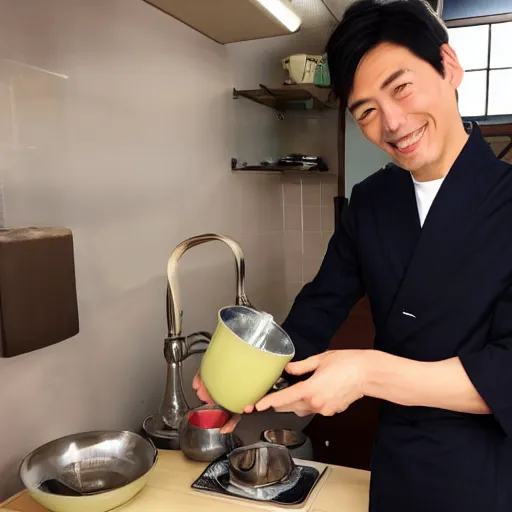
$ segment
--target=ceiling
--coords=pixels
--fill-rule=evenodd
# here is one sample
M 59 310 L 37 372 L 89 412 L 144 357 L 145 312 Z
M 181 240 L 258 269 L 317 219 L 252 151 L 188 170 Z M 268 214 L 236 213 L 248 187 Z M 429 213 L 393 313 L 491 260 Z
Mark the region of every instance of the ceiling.
M 253 0 L 144 0 L 153 6 L 188 25 L 221 44 L 257 39 L 290 34 L 288 30 Z M 318 27 L 332 27 L 337 21 L 347 6 L 353 0 L 289 0 L 296 12 L 302 20 L 302 29 Z
M 285 27 L 254 0 L 143 0 L 165 13 L 179 20 L 221 44 L 285 35 L 291 34 Z M 287 0 L 302 20 L 301 29 L 320 27 L 332 28 L 341 18 L 346 9 L 355 0 Z M 442 0 L 428 0 L 435 8 L 442 4 Z
M 333 15 L 322 0 L 289 0 L 296 12 L 302 20 L 302 28 L 309 28 L 323 26 L 330 26 L 337 22 Z
M 345 10 L 354 0 L 321 0 L 324 5 L 336 19 L 338 21 L 340 21 L 343 14 Z

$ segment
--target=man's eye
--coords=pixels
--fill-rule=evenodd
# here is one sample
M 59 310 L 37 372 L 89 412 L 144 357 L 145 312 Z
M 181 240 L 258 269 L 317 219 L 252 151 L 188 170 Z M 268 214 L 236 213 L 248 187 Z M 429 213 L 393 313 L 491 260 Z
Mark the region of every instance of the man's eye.
M 395 88 L 395 93 L 398 94 L 405 92 L 410 84 L 411 83 L 405 83 L 400 85 Z
M 366 117 L 375 109 L 371 108 L 366 110 L 359 116 L 359 121 L 360 121 L 366 118 Z

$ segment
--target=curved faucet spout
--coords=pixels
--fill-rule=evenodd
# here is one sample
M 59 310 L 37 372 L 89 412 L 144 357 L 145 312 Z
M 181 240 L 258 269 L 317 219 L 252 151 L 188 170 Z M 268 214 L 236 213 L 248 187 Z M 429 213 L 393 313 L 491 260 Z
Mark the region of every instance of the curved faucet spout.
M 182 332 L 182 315 L 181 306 L 179 298 L 179 288 L 177 270 L 178 261 L 185 252 L 191 248 L 204 243 L 212 241 L 220 241 L 228 245 L 234 255 L 235 263 L 237 289 L 236 294 L 236 304 L 253 307 L 249 301 L 245 293 L 245 260 L 241 247 L 232 239 L 224 235 L 212 234 L 203 234 L 186 239 L 177 246 L 172 253 L 168 261 L 167 273 L 168 281 L 167 307 L 168 335 L 170 337 L 180 336 Z
M 245 262 L 243 253 L 239 245 L 229 237 L 215 234 L 203 234 L 188 239 L 180 243 L 173 251 L 168 261 L 168 282 L 166 298 L 167 308 L 168 336 L 165 341 L 164 353 L 167 364 L 167 378 L 164 392 L 158 413 L 150 416 L 144 420 L 143 429 L 159 449 L 180 449 L 179 430 L 180 422 L 189 409 L 183 387 L 182 376 L 182 363 L 189 355 L 205 353 L 206 348 L 198 348 L 200 344 L 207 346 L 213 336 L 209 333 L 202 331 L 196 332 L 186 337 L 182 335 L 182 313 L 178 290 L 178 276 L 177 267 L 179 259 L 188 249 L 209 241 L 220 241 L 228 245 L 234 254 L 237 286 L 236 293 L 236 304 L 254 308 L 249 301 L 245 293 Z

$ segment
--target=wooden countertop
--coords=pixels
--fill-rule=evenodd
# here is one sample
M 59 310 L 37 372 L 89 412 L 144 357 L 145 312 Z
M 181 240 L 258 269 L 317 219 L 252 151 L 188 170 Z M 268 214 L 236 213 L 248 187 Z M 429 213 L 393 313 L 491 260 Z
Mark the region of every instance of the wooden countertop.
M 115 510 L 119 512 L 199 512 L 208 508 L 214 512 L 248 512 L 252 511 L 298 509 L 293 507 L 281 507 L 257 502 L 225 497 L 211 493 L 198 492 L 190 487 L 207 465 L 187 460 L 181 451 L 166 451 L 160 450 L 157 464 L 145 488 L 129 502 Z M 298 510 L 312 512 L 367 512 L 370 472 L 336 466 L 328 466 L 322 478 L 306 501 Z M 27 492 L 23 491 L 0 505 L 10 512 L 48 512 L 34 501 Z

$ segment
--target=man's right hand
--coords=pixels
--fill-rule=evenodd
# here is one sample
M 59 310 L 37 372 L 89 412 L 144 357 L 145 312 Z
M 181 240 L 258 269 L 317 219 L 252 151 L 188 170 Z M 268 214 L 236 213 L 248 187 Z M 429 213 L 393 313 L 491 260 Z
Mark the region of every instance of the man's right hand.
M 204 384 L 201 379 L 201 378 L 198 372 L 194 377 L 192 385 L 193 388 L 196 392 L 199 399 L 203 402 L 210 404 L 215 404 Z M 234 414 L 226 424 L 220 430 L 221 434 L 227 434 L 233 432 L 242 417 L 238 414 Z M 251 413 L 254 409 L 254 405 L 250 405 L 245 408 L 244 413 Z

